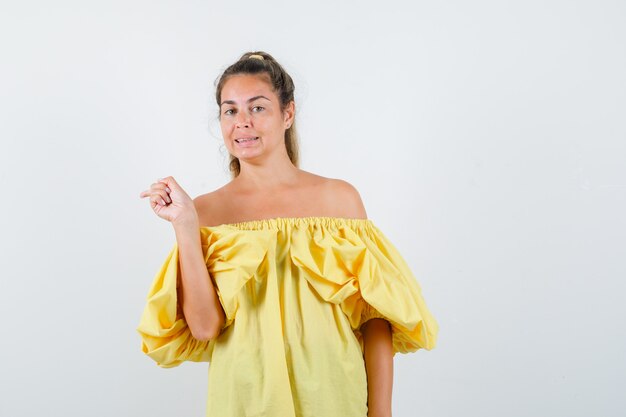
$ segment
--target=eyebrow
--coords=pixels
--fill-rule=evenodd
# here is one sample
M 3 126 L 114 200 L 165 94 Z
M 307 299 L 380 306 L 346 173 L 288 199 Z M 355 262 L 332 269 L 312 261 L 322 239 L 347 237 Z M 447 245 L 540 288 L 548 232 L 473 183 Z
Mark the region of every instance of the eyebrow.
M 247 100 L 248 104 L 249 103 L 260 98 L 263 98 L 269 101 L 272 101 L 266 97 L 262 95 L 257 95 L 259 96 L 255 96 Z M 236 104 L 235 101 L 231 100 L 224 100 L 220 105 L 220 107 L 225 104 Z

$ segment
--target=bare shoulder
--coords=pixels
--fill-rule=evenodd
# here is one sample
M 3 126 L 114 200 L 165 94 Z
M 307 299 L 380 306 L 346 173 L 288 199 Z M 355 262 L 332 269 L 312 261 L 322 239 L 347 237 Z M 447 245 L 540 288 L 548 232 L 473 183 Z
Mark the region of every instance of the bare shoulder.
M 226 188 L 228 186 L 224 186 L 213 191 L 197 196 L 193 200 L 199 220 L 200 226 L 212 226 L 217 225 L 223 222 L 224 214 L 227 210 L 223 205 L 224 198 L 222 198 L 227 191 Z
M 347 181 L 342 179 L 334 178 L 327 178 L 324 187 L 326 189 L 326 193 L 335 209 L 340 217 L 367 219 L 367 214 L 360 194 L 356 187 Z

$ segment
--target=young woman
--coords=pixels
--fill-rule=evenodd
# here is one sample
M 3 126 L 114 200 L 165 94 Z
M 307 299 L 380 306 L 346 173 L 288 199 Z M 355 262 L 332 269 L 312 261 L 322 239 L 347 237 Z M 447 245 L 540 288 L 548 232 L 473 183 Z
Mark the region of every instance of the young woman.
M 160 179 L 139 195 L 148 198 L 155 214 L 171 223 L 177 240 L 153 281 L 137 331 L 142 337 L 142 351 L 164 368 L 177 366 L 184 361 L 209 362 L 207 417 L 269 416 L 274 417 L 390 417 L 394 354 L 434 348 L 439 327 L 422 298 L 421 289 L 404 259 L 383 233 L 368 218 L 358 191 L 347 181 L 315 175 L 299 168 L 293 80 L 269 53 L 258 51 L 246 53 L 223 73 L 217 82 L 216 95 L 223 138 L 230 155 L 231 182 L 214 191 L 191 199 L 172 176 Z

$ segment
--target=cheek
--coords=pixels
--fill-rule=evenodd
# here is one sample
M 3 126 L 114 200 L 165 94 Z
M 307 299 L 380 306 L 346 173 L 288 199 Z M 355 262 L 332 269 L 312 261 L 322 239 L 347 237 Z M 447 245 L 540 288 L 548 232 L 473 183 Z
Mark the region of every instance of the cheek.
M 280 125 L 281 122 L 273 117 L 269 116 L 264 117 L 260 116 L 253 120 L 256 128 L 262 129 L 268 131 L 276 130 Z
M 227 119 L 222 119 L 220 122 L 220 126 L 222 131 L 225 132 L 227 132 L 231 130 L 233 125 L 232 121 L 231 121 Z

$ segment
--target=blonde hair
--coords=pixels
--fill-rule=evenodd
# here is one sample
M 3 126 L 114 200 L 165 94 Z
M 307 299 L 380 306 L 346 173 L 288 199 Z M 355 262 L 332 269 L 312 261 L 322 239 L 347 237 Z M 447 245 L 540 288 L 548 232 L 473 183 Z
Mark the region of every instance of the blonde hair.
M 268 53 L 261 51 L 245 52 L 236 62 L 226 68 L 216 81 L 216 99 L 218 107 L 220 106 L 221 94 L 224 85 L 229 78 L 234 75 L 242 74 L 261 75 L 271 86 L 273 91 L 279 98 L 281 112 L 283 112 L 287 106 L 293 100 L 295 105 L 294 94 L 295 86 L 291 77 L 277 61 Z M 299 168 L 299 149 L 295 118 L 293 122 L 285 132 L 284 141 L 287 153 L 292 163 Z M 238 158 L 229 153 L 230 158 L 229 165 L 232 180 L 239 175 L 241 169 L 240 162 Z M 218 117 L 221 117 L 221 112 Z

